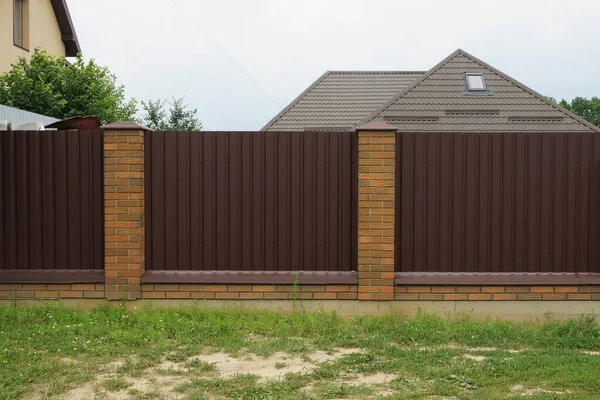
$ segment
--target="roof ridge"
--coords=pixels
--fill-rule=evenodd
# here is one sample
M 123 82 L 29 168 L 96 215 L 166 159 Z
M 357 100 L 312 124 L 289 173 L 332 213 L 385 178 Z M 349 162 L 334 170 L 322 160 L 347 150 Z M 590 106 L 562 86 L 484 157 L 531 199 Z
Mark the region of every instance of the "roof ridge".
M 342 74 L 346 73 L 353 74 L 423 74 L 428 71 L 412 71 L 390 70 L 329 70 L 328 72 L 332 74 Z

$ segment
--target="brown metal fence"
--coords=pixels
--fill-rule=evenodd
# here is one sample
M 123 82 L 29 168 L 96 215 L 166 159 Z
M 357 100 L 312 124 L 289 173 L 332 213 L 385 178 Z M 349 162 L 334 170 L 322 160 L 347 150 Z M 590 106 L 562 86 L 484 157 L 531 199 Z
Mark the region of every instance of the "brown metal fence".
M 278 271 L 315 271 L 328 272 L 329 279 L 348 280 L 350 271 L 356 271 L 356 145 L 355 132 L 147 132 L 146 137 L 146 267 L 145 282 L 183 279 L 180 273 L 173 276 L 159 271 Z M 227 279 L 217 272 L 202 275 L 202 281 Z M 188 273 L 184 281 L 194 281 L 194 274 Z M 270 275 L 269 282 L 278 278 Z
M 0 281 L 41 282 L 66 281 L 90 282 L 103 281 L 103 178 L 102 131 L 1 131 L 0 139 Z
M 396 262 L 396 271 L 406 273 L 596 273 L 600 272 L 599 242 L 600 236 L 600 135 L 589 133 L 398 133 L 397 165 Z

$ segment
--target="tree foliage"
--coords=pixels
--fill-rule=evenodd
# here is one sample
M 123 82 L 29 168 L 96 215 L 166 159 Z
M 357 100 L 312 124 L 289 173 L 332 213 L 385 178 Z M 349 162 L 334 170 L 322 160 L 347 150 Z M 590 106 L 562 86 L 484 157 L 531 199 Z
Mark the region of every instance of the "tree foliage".
M 124 86 L 117 83 L 116 76 L 105 67 L 99 66 L 93 59 L 86 63 L 80 54 L 74 63 L 69 64 L 64 57 L 54 57 L 37 48 L 29 61 L 21 57 L 6 74 L 0 75 L 0 104 L 6 105 L 60 119 L 76 116 L 89 115 L 96 115 L 103 124 L 119 121 L 133 120 L 137 108 L 135 99 L 126 100 Z
M 196 117 L 197 109 L 188 110 L 183 98 L 173 98 L 172 103 L 165 100 L 158 100 L 154 101 L 150 100 L 147 102 L 142 101 L 142 107 L 144 111 L 141 122 L 148 127 L 154 130 L 171 131 L 195 131 L 202 130 L 202 123 Z M 167 104 L 170 106 L 168 112 L 164 109 Z
M 575 97 L 570 103 L 563 99 L 560 103 L 561 106 L 574 113 L 589 122 L 599 127 L 600 127 L 600 98 L 596 97 L 589 99 L 581 97 Z

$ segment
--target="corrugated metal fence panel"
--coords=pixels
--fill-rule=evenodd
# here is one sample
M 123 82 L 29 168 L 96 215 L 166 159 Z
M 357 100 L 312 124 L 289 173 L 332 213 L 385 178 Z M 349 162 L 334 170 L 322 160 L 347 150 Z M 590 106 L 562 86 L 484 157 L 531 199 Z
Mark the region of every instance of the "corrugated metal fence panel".
M 401 211 L 396 214 L 396 272 L 600 272 L 600 259 L 597 245 L 600 241 L 600 136 L 592 133 L 403 133 L 396 136 L 402 150 L 397 153 L 397 208 Z
M 30 123 L 40 122 L 46 125 L 59 121 L 58 119 L 22 110 L 4 105 L 0 105 L 0 121 L 5 120 L 13 124 L 13 130 L 21 124 Z
M 1 131 L 0 139 L 0 270 L 30 270 L 103 269 L 103 178 L 102 131 Z
M 356 270 L 356 133 L 343 132 L 146 132 L 146 269 L 151 270 L 348 271 Z

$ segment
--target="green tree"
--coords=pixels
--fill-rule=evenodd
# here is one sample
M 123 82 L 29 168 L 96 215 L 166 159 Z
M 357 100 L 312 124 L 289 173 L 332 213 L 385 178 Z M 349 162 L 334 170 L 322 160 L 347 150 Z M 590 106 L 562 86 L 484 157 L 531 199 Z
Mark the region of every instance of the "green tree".
M 154 130 L 171 131 L 195 131 L 202 130 L 202 123 L 195 116 L 198 109 L 188 110 L 183 98 L 173 98 L 172 103 L 165 100 L 158 100 L 154 101 L 150 100 L 147 102 L 142 101 L 142 107 L 144 111 L 141 121 L 141 123 Z M 164 109 L 166 104 L 170 106 L 168 112 Z
M 86 63 L 80 54 L 74 63 L 69 64 L 64 57 L 54 57 L 37 48 L 29 61 L 20 57 L 10 71 L 0 76 L 0 104 L 6 105 L 60 119 L 76 116 L 95 115 L 105 124 L 118 121 L 132 120 L 137 110 L 136 99 L 126 100 L 124 86 L 117 83 L 116 76 L 105 67 L 99 66 L 93 59 Z
M 570 103 L 563 99 L 560 103 L 561 106 L 574 113 L 589 122 L 599 127 L 600 127 L 600 98 L 596 97 L 589 99 L 581 97 L 575 97 Z

